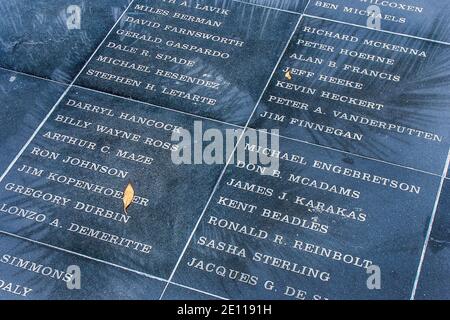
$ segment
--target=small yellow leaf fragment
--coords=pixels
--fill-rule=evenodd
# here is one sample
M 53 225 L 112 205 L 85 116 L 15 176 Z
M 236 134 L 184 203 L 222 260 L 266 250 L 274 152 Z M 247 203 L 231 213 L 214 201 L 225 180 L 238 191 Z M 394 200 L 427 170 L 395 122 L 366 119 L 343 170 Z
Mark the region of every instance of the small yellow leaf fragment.
M 285 74 L 285 78 L 289 80 L 292 80 L 292 75 L 290 70 L 287 70 Z
M 134 196 L 134 190 L 132 185 L 130 184 L 132 183 L 128 183 L 127 187 L 125 189 L 123 194 L 123 198 L 124 210 L 125 214 L 129 214 L 127 212 L 127 208 L 129 207 L 133 200 Z

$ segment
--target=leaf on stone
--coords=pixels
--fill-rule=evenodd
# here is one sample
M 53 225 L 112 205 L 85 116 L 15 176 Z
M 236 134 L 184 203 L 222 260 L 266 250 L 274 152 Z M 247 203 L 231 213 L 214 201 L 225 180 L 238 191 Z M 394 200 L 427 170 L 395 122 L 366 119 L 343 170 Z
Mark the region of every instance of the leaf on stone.
M 288 80 L 292 80 L 292 77 L 291 72 L 289 69 L 287 72 L 286 70 L 285 76 Z
M 134 197 L 134 190 L 132 185 L 131 184 L 129 182 L 123 193 L 123 198 L 124 210 L 125 214 L 128 214 L 127 209 L 130 205 L 131 204 Z

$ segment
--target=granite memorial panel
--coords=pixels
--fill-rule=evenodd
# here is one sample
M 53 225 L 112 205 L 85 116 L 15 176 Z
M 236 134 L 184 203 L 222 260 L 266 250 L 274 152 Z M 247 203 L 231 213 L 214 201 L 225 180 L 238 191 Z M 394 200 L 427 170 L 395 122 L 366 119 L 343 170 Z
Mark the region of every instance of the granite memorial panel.
M 425 171 L 441 175 L 449 147 L 450 97 L 450 77 L 449 46 L 380 32 L 314 18 L 304 17 L 250 122 L 250 127 L 279 129 L 280 135 Z
M 0 299 L 164 299 L 168 300 L 247 299 L 449 299 L 446 275 L 449 270 L 448 230 L 450 87 L 449 30 L 445 17 L 450 7 L 445 1 L 330 0 L 326 1 L 220 0 L 195 0 L 31 1 L 0 1 L 4 18 L 0 23 L 0 103 L 5 111 L 0 119 Z M 210 147 L 213 142 L 223 145 L 230 131 L 239 143 L 230 157 Z M 379 30 L 369 26 L 368 5 L 379 6 L 381 23 Z M 235 157 L 241 152 L 270 159 L 274 166 Z M 255 142 L 251 137 L 264 137 L 268 129 L 271 146 Z M 79 278 L 67 277 L 80 268 L 81 287 L 73 288 Z M 182 144 L 176 138 L 187 132 L 192 135 Z M 188 163 L 179 163 L 181 153 Z M 210 158 L 201 153 L 209 148 Z
M 299 19 L 298 15 L 228 0 L 215 1 L 213 6 L 210 1 L 194 0 L 177 2 L 151 1 L 135 1 L 80 75 L 76 82 L 79 85 L 191 113 L 240 125 L 245 125 L 265 86 Z
M 238 163 L 228 168 L 178 268 L 173 281 L 181 284 L 196 283 L 196 288 L 231 299 L 410 299 L 435 200 L 439 190 L 440 177 L 401 168 L 371 160 L 298 142 L 280 139 L 280 170 L 260 170 L 249 163 Z M 372 290 L 368 284 L 370 266 L 377 266 L 381 271 L 381 290 Z M 262 150 L 248 146 L 256 152 L 267 152 Z
M 224 164 L 202 165 L 177 165 L 171 161 L 171 152 L 178 146 L 170 140 L 172 133 L 184 129 L 191 130 L 197 118 L 177 112 L 127 100 L 80 88 L 71 88 L 1 182 L 1 218 L 0 230 L 15 234 L 166 279 L 168 278 L 216 182 Z M 130 207 L 124 208 L 123 197 L 129 183 L 132 187 L 134 196 Z M 203 121 L 202 125 L 205 130 L 211 127 L 218 129 L 233 128 L 213 121 Z

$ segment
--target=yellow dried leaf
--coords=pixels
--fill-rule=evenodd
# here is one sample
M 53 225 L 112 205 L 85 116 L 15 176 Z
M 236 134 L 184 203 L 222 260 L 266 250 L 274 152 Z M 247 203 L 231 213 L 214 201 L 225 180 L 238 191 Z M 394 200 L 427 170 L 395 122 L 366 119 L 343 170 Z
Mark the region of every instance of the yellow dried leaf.
M 127 213 L 127 209 L 130 205 L 131 204 L 134 197 L 134 190 L 132 185 L 129 182 L 123 193 L 123 198 L 124 210 L 125 214 L 129 214 Z
M 292 80 L 292 77 L 291 72 L 289 69 L 287 72 L 286 70 L 285 76 L 288 80 Z

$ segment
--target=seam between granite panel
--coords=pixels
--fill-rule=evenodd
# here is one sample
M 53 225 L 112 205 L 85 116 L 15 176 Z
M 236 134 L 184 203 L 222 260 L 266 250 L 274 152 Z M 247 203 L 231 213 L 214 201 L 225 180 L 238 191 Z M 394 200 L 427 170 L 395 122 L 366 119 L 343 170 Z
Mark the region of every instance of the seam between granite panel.
M 178 113 L 189 116 L 198 118 L 209 121 L 220 123 L 226 125 L 235 127 L 240 128 L 244 128 L 243 126 L 211 118 L 191 113 L 162 106 L 147 102 L 138 100 L 131 98 L 118 95 L 106 92 L 101 91 L 96 89 L 93 89 L 86 87 L 74 84 L 73 87 L 78 88 L 84 89 L 88 91 L 97 92 L 95 93 L 103 94 L 114 97 L 126 100 L 131 102 L 138 103 L 150 106 L 156 108 L 164 109 L 164 110 L 172 112 Z
M 27 73 L 20 71 L 18 71 L 0 66 L 0 70 L 2 70 L 14 73 L 21 75 L 26 76 L 40 80 L 47 81 L 56 84 L 66 87 L 69 86 L 69 83 L 65 83 L 60 81 L 55 80 L 46 78 L 39 76 Z
M 418 40 L 426 41 L 431 42 L 438 44 L 450 46 L 450 43 L 448 42 L 437 40 L 430 39 L 411 35 L 385 30 L 380 29 L 380 30 L 372 28 L 362 25 L 360 25 L 348 22 L 341 21 L 333 19 L 327 18 L 322 17 L 308 14 L 304 14 L 306 17 L 318 19 L 346 25 L 362 28 L 374 31 L 386 33 L 404 37 L 412 38 Z
M 268 131 L 264 133 L 290 140 L 305 144 L 311 145 L 330 150 L 338 152 L 347 154 L 353 156 L 377 162 L 410 170 L 437 177 L 442 177 L 441 174 L 434 173 L 427 171 L 414 168 L 383 160 L 370 157 L 342 150 L 327 146 L 311 142 L 282 135 L 273 133 Z M 246 128 L 252 130 L 261 131 L 265 129 L 252 128 L 253 127 Z
M 70 84 L 60 82 L 50 79 L 43 78 L 36 76 L 13 70 L 11 71 L 60 84 L 68 87 L 58 100 L 50 111 L 21 150 L 14 159 L 0 178 L 0 182 L 4 179 L 20 156 L 35 137 L 37 133 L 45 123 L 56 107 L 67 94 L 71 87 L 78 87 L 117 97 L 166 109 L 172 111 L 178 112 L 178 110 L 174 110 L 144 102 L 80 86 L 74 84 L 80 75 L 97 52 L 114 28 L 134 2 L 133 0 L 121 15 L 108 33 L 85 64 L 77 75 Z M 61 248 L 56 247 L 30 239 L 13 234 L 10 234 L 4 231 L 0 231 L 2 233 L 21 238 L 44 245 L 85 257 L 90 259 L 95 260 L 144 275 L 148 276 L 167 283 L 160 298 L 162 298 L 169 284 L 183 287 L 195 291 L 200 292 L 226 300 L 225 298 L 197 289 L 193 288 L 173 282 L 171 280 L 181 259 L 191 240 L 193 235 L 205 212 L 213 196 L 228 165 L 228 162 L 224 168 L 204 209 L 202 214 L 197 223 L 189 239 L 169 280 L 165 280 L 157 277 L 146 274 L 142 272 L 117 265 L 101 260 L 80 254 Z M 278 62 L 255 107 L 244 128 L 247 129 L 248 125 L 262 98 L 278 66 L 296 31 L 303 16 L 340 23 L 373 30 L 373 29 L 359 25 L 349 23 L 290 11 L 267 7 L 274 10 L 283 11 L 300 15 L 300 17 L 288 42 L 285 49 L 282 53 Z M 378 161 L 412 170 L 418 171 L 432 175 L 439 176 L 435 174 L 424 171 L 395 164 L 376 159 L 374 159 L 332 148 L 310 143 L 314 145 L 346 153 L 376 161 Z M 429 41 L 446 45 L 450 45 L 449 43 L 423 38 L 382 30 L 375 30 L 378 31 L 413 38 L 425 41 Z M 428 234 L 417 276 L 419 278 L 420 269 L 428 240 L 430 234 Z M 441 188 L 446 175 L 446 170 L 448 167 L 448 160 L 441 181 Z M 283 137 L 303 143 L 307 142 L 291 138 Z M 438 202 L 441 190 L 439 190 L 436 200 Z M 190 113 L 184 113 L 188 115 L 201 117 Z M 432 222 L 429 227 L 429 233 L 431 232 Z M 226 122 L 221 122 L 230 125 L 234 125 Z M 432 217 L 434 221 L 435 210 Z M 214 121 L 219 121 L 213 119 L 205 118 Z M 232 1 L 243 3 L 237 0 Z M 305 11 L 310 1 L 308 3 L 304 10 Z M 5 68 L 0 67 L 5 70 L 10 70 Z M 242 134 L 239 140 L 242 138 Z
M 26 237 L 13 233 L 8 232 L 0 229 L 0 233 L 23 240 L 27 241 L 43 246 L 53 249 L 81 257 L 112 266 L 138 274 L 152 279 L 161 281 L 165 282 L 168 280 L 155 276 L 151 275 L 147 273 L 126 267 L 110 262 L 100 259 L 89 256 L 81 253 L 56 246 L 43 242 Z
M 162 282 L 167 283 L 168 280 L 137 270 L 119 265 L 114 263 L 103 260 L 86 255 L 73 251 L 63 248 L 29 238 L 25 237 L 12 233 L 6 231 L 0 230 L 0 234 L 2 234 L 25 241 L 30 242 L 36 245 L 46 247 L 69 254 L 77 256 L 100 263 L 106 264 L 113 267 L 129 272 L 135 273 L 141 276 L 154 280 Z M 224 300 L 229 300 L 225 298 L 202 290 L 183 285 L 173 282 L 173 285 L 187 289 L 214 297 Z
M 240 128 L 244 128 L 243 126 L 195 114 L 165 107 L 151 103 L 130 98 L 94 89 L 79 85 L 74 85 L 71 86 L 74 87 L 106 95 L 125 100 L 150 106 L 156 108 L 160 108 L 168 111 L 199 118 L 205 120 L 220 123 L 229 126 Z M 278 136 L 282 138 L 327 149 L 370 160 L 411 170 L 438 177 L 442 176 L 439 174 L 406 166 L 392 162 L 370 157 L 323 145 L 295 138 L 269 132 L 267 132 L 268 134 Z M 53 82 L 67 87 L 69 84 L 64 83 L 21 72 L 1 67 L 0 69 L 17 73 L 23 75 L 33 77 L 41 80 Z M 250 126 L 246 129 L 261 131 L 262 129 L 255 128 Z M 450 177 L 446 177 L 445 179 L 450 179 Z
M 168 286 L 171 282 L 184 255 L 209 205 L 222 179 L 231 160 L 234 156 L 235 152 L 240 141 L 244 135 L 246 130 L 248 127 L 252 117 L 260 103 L 269 85 L 291 42 L 298 28 L 303 17 L 301 14 L 286 44 L 284 49 L 283 49 L 275 66 L 265 86 L 262 91 L 260 96 L 253 110 L 248 119 L 243 131 L 240 136 L 237 140 L 236 144 L 223 169 L 216 183 L 200 216 L 197 221 L 191 234 L 169 278 L 169 280 L 162 293 L 159 300 L 162 299 Z
M 188 286 L 174 282 L 170 282 L 170 284 L 180 287 L 188 289 L 192 291 L 194 291 L 208 295 L 214 297 L 218 298 L 222 300 L 230 300 L 228 299 L 223 297 L 215 294 L 198 289 Z M 166 280 L 165 282 L 167 282 Z
M 311 0 L 308 0 L 308 1 L 302 13 L 304 16 L 306 13 L 306 11 L 309 5 Z
M 168 111 L 199 118 L 205 120 L 220 123 L 229 126 L 240 128 L 244 128 L 243 126 L 195 114 L 165 107 L 151 103 L 130 98 L 94 89 L 79 85 L 74 84 L 72 87 L 78 88 L 106 95 L 125 100 L 150 106 L 156 108 L 160 108 Z M 295 138 L 269 132 L 267 132 L 268 134 L 278 136 L 282 138 L 327 149 L 370 160 L 407 169 L 438 177 L 442 176 L 439 174 L 406 166 L 392 162 L 370 157 L 323 145 Z M 23 75 L 33 77 L 41 80 L 53 82 L 67 87 L 69 84 L 43 78 L 29 74 L 0 67 L 0 69 L 17 73 Z M 261 131 L 262 129 L 255 128 L 250 126 L 246 129 Z M 446 179 L 450 179 L 447 176 Z
M 22 148 L 12 161 L 4 172 L 0 177 L 0 184 L 23 153 L 28 146 L 34 139 L 38 132 L 43 126 L 47 121 L 50 116 L 62 100 L 67 94 L 68 92 L 75 83 L 78 78 L 92 59 L 116 26 L 134 2 L 136 0 L 132 0 L 125 10 L 122 13 L 109 31 L 99 45 L 94 51 L 90 57 L 84 65 L 56 102 L 36 129 Z
M 37 133 L 43 126 L 59 104 L 73 86 L 77 86 L 74 84 L 95 55 L 111 33 L 127 12 L 134 2 L 136 0 L 132 0 L 119 17 L 107 34 L 75 77 L 62 94 L 43 120 L 35 130 L 32 135 L 13 160 L 9 165 L 0 178 L 0 184 L 28 146 L 34 139 Z M 168 282 L 166 280 L 135 270 L 111 263 L 85 255 L 80 254 L 75 252 L 31 239 L 1 230 L 0 233 L 1 233 L 23 239 L 44 245 L 52 248 L 57 249 L 73 254 L 82 256 L 99 262 L 108 264 L 141 274 L 161 281 Z M 195 291 L 200 292 L 226 300 L 225 298 L 193 288 L 186 286 L 185 287 Z M 53 79 L 48 81 L 54 81 Z
M 106 92 L 80 85 L 74 84 L 73 83 L 72 87 L 78 88 L 118 98 L 133 102 L 142 104 L 157 108 L 163 109 L 168 111 L 182 114 L 214 122 L 217 122 L 225 125 L 237 127 L 239 128 L 243 128 L 243 126 L 211 118 L 191 113 L 183 111 L 162 106 L 147 102 L 138 100 L 131 98 L 118 95 Z M 40 80 L 47 81 L 64 86 L 65 87 L 69 86 L 69 84 L 49 79 L 22 72 L 0 67 L 0 69 L 7 71 L 13 72 L 18 74 L 31 77 Z
M 438 190 L 435 201 L 427 232 L 420 259 L 413 287 L 411 294 L 410 300 L 414 300 L 420 276 L 422 270 L 423 264 L 429 241 L 437 210 L 439 202 L 442 192 L 443 184 L 449 167 L 450 157 L 450 148 L 448 154 L 446 161 Z
M 274 10 L 284 12 L 290 13 L 298 15 L 303 15 L 307 17 L 328 21 L 358 27 L 364 28 L 369 30 L 387 33 L 416 39 L 418 40 L 427 41 L 439 44 L 450 46 L 450 43 L 448 42 L 420 37 L 396 32 L 385 30 L 379 30 L 362 25 L 356 24 L 351 23 L 333 19 L 307 14 L 306 11 L 309 5 L 311 0 L 307 0 L 309 1 L 303 10 L 303 12 L 299 12 L 267 6 L 253 3 L 245 2 L 238 0 L 231 0 L 239 3 L 247 4 L 252 6 L 265 8 Z

